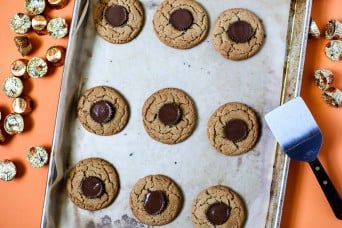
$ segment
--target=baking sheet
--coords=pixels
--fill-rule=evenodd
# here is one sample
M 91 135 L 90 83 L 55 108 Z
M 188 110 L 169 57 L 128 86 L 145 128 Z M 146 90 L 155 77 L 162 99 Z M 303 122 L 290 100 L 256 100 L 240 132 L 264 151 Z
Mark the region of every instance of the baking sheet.
M 244 61 L 229 61 L 215 51 L 211 43 L 211 32 L 201 44 L 189 50 L 179 50 L 168 47 L 161 43 L 153 32 L 152 23 L 153 14 L 161 1 L 141 1 L 145 10 L 145 25 L 138 37 L 128 44 L 112 45 L 95 34 L 92 16 L 92 8 L 95 1 L 76 1 L 60 98 L 51 160 L 42 223 L 42 227 L 86 227 L 90 225 L 98 226 L 121 227 L 126 223 L 130 227 L 141 227 L 135 224 L 129 205 L 129 192 L 136 181 L 143 176 L 151 174 L 164 174 L 175 180 L 181 188 L 185 197 L 184 207 L 177 218 L 166 227 L 191 227 L 190 213 L 192 201 L 201 190 L 210 186 L 219 184 L 228 185 L 241 195 L 247 206 L 247 215 L 246 227 L 264 227 L 271 222 L 269 210 L 271 186 L 274 170 L 279 170 L 284 168 L 284 163 L 277 164 L 274 169 L 275 159 L 275 142 L 263 119 L 264 114 L 278 106 L 284 91 L 291 88 L 286 86 L 283 69 L 287 66 L 289 52 L 285 45 L 293 38 L 288 36 L 289 14 L 295 1 L 286 0 L 276 1 L 250 1 L 238 2 L 231 0 L 219 2 L 207 0 L 199 1 L 209 14 L 211 29 L 216 18 L 225 9 L 239 7 L 250 9 L 261 18 L 267 35 L 263 47 L 257 55 Z M 147 97 L 157 90 L 166 87 L 175 87 L 186 91 L 196 103 L 198 115 L 198 124 L 192 136 L 182 143 L 174 145 L 166 145 L 156 142 L 148 136 L 143 127 L 141 112 L 142 106 Z M 88 157 L 101 157 L 111 162 L 117 169 L 120 179 L 120 192 L 114 203 L 107 208 L 96 212 L 90 212 L 76 208 L 66 196 L 64 177 L 68 169 L 78 161 Z M 260 140 L 254 149 L 245 154 L 231 157 L 220 154 L 211 147 L 206 137 L 206 124 L 211 114 L 221 105 L 233 101 L 242 102 L 252 107 L 259 114 L 262 128 Z M 98 136 L 85 131 L 76 117 L 75 109 L 79 95 L 84 91 L 98 85 L 107 85 L 116 88 L 128 101 L 131 114 L 126 128 L 115 136 Z M 299 75 L 292 75 L 296 80 L 295 87 L 298 83 Z M 278 200 L 282 194 L 271 195 Z M 279 191 L 273 184 L 272 191 Z M 290 92 L 290 97 L 296 94 Z

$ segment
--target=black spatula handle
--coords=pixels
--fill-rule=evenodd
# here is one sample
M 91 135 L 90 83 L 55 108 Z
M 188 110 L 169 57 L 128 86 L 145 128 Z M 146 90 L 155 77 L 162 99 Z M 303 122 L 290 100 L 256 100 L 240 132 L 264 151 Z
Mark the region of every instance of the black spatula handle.
M 339 195 L 330 179 L 319 160 L 315 159 L 309 163 L 325 195 L 335 215 L 338 219 L 342 219 L 342 201 Z

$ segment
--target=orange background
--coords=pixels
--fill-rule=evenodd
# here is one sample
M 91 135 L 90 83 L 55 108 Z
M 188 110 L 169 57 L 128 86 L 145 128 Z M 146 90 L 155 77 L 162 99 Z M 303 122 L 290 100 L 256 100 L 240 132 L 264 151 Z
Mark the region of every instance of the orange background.
M 342 90 L 342 61 L 334 62 L 328 59 L 324 53 L 324 48 L 328 40 L 324 38 L 317 39 L 311 38 L 308 42 L 303 78 L 301 95 L 307 103 L 323 134 L 323 144 L 319 156 L 320 160 L 338 191 L 342 196 L 342 142 L 341 138 L 342 128 L 342 107 L 336 108 L 328 106 L 321 98 L 321 92 L 313 81 L 313 74 L 316 69 L 323 68 L 329 69 L 335 74 L 335 79 L 333 86 Z M 342 221 L 336 219 L 325 197 L 308 164 L 301 162 L 291 161 L 287 188 L 281 228 L 293 227 L 304 228 L 327 227 L 331 228 L 338 227 L 342 227 Z M 316 22 L 322 33 L 326 23 L 333 18 L 342 21 L 342 16 L 341 12 L 342 0 L 330 0 L 328 1 L 313 1 L 312 17 Z
M 25 227 L 30 228 L 35 228 L 40 226 L 43 201 L 48 167 L 38 168 L 33 168 L 27 163 L 26 158 L 27 151 L 31 146 L 38 145 L 51 149 L 56 112 L 62 72 L 62 67 L 57 68 L 51 67 L 47 76 L 39 79 L 28 78 L 24 80 L 24 94 L 29 96 L 33 99 L 34 105 L 32 113 L 24 117 L 25 125 L 25 130 L 21 135 L 7 136 L 7 142 L 0 146 L 0 160 L 5 159 L 13 160 L 17 166 L 18 172 L 17 177 L 11 182 L 0 181 L 0 227 L 13 228 Z M 323 133 L 323 146 L 319 156 L 338 191 L 342 194 L 342 177 L 338 174 L 342 173 L 342 142 L 339 138 L 342 128 L 341 108 L 333 108 L 324 103 L 320 96 L 321 92 L 313 83 L 313 71 L 319 68 L 326 68 L 332 70 L 335 75 L 334 87 L 342 89 L 342 62 L 331 62 L 324 54 L 324 46 L 328 41 L 323 38 L 318 39 L 310 39 L 308 43 L 306 60 L 302 88 L 302 96 L 309 106 Z M 281 227 L 288 228 L 342 227 L 342 222 L 335 218 L 308 164 L 292 160 L 290 167 L 289 175 Z M 24 1 L 10 1 L 0 0 L 0 5 L 4 7 L 0 15 L 1 19 L 0 28 L 0 80 L 1 84 L 6 77 L 10 75 L 10 64 L 15 60 L 23 57 L 17 52 L 13 39 L 15 35 L 9 28 L 9 21 L 16 12 L 25 12 Z M 314 1 L 313 6 L 312 16 L 322 31 L 326 23 L 333 18 L 342 20 L 342 15 L 337 12 L 342 6 L 342 2 L 338 0 L 330 0 L 328 1 Z M 38 37 L 33 31 L 26 35 L 31 39 L 33 47 L 32 53 L 24 58 L 29 59 L 35 56 L 44 57 L 47 49 L 53 45 L 60 44 L 66 47 L 67 38 L 56 40 L 47 35 Z M 70 24 L 73 1 L 71 0 L 65 9 L 46 9 L 48 17 L 63 16 Z M 11 112 L 10 104 L 11 100 L 0 91 L 0 109 L 3 117 Z

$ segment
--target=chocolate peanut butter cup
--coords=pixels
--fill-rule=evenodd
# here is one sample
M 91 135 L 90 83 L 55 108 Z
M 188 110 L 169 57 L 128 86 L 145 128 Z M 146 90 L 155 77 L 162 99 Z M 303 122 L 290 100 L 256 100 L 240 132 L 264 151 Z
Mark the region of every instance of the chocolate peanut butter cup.
M 156 215 L 162 213 L 165 209 L 167 205 L 167 200 L 164 193 L 161 191 L 151 191 L 146 194 L 144 202 L 144 208 L 148 214 L 152 215 Z
M 100 100 L 100 101 L 95 102 L 92 106 L 90 110 L 90 115 L 94 121 L 95 121 L 99 123 L 106 123 L 113 119 L 115 110 L 114 109 L 113 105 L 109 102 L 104 100 Z
M 237 43 L 244 43 L 250 40 L 254 33 L 253 29 L 250 23 L 240 20 L 230 24 L 230 25 L 228 28 L 227 33 L 230 39 Z
M 193 17 L 190 11 L 186 9 L 181 9 L 178 9 L 171 13 L 169 21 L 174 28 L 181 31 L 188 30 L 186 29 L 190 28 L 193 23 Z
M 166 125 L 172 125 L 176 124 L 180 121 L 181 117 L 181 110 L 179 106 L 177 104 L 173 103 L 166 103 L 168 104 L 164 104 L 159 110 L 158 113 L 158 117 L 160 121 Z
M 228 219 L 230 215 L 230 207 L 224 203 L 222 202 L 216 202 L 218 203 L 211 204 L 207 210 L 206 213 L 206 217 L 211 224 L 216 225 L 221 225 L 225 223 Z
M 102 180 L 98 178 L 93 176 L 89 176 L 84 178 L 81 183 L 81 189 L 83 194 L 88 198 L 93 199 L 101 197 L 102 194 L 103 196 L 104 190 L 104 185 Z
M 238 119 L 232 119 L 227 122 L 224 128 L 224 133 L 227 139 L 233 142 L 239 142 L 243 140 L 247 137 L 248 133 L 248 127 L 244 120 Z
M 114 4 L 110 6 L 105 10 L 105 18 L 106 20 L 111 26 L 116 27 L 120 26 L 126 23 L 128 19 L 128 13 L 125 7 L 119 5 Z

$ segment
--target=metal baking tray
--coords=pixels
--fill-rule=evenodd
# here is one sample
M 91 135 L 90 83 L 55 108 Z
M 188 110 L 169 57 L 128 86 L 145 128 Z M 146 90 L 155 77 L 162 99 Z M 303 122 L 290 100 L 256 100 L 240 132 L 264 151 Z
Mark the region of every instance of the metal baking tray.
M 93 27 L 92 8 L 95 1 L 75 0 L 72 20 L 59 100 L 45 196 L 41 227 L 147 227 L 135 221 L 129 207 L 128 198 L 131 188 L 138 179 L 149 174 L 164 174 L 175 180 L 182 189 L 185 200 L 183 208 L 178 217 L 165 227 L 191 227 L 190 214 L 191 205 L 198 192 L 207 187 L 218 184 L 228 185 L 242 196 L 246 204 L 248 214 L 245 227 L 279 227 L 289 164 L 289 160 L 278 147 L 275 140 L 263 120 L 263 115 L 285 101 L 299 95 L 311 9 L 311 0 L 249 1 L 238 2 L 231 0 L 222 1 L 198 0 L 209 14 L 211 28 L 215 19 L 225 8 L 246 8 L 256 13 L 262 20 L 267 36 L 264 44 L 258 55 L 243 61 L 232 61 L 225 59 L 216 52 L 211 43 L 211 29 L 205 40 L 197 46 L 188 50 L 178 50 L 166 46 L 157 39 L 152 27 L 152 16 L 161 0 L 141 0 L 145 11 L 145 24 L 140 34 L 132 41 L 123 45 L 114 45 L 105 41 L 97 35 Z M 165 145 L 155 141 L 148 136 L 142 125 L 141 110 L 143 103 L 147 97 L 157 90 L 166 87 L 177 87 L 187 92 L 195 101 L 198 110 L 198 124 L 192 136 L 182 143 L 174 145 Z M 260 117 L 261 127 L 261 136 L 256 147 L 246 154 L 235 156 L 225 156 L 215 151 L 210 145 L 206 137 L 206 124 L 209 117 L 220 105 L 233 101 L 245 103 L 255 109 Z M 114 202 L 107 208 L 93 212 L 82 210 L 73 205 L 67 196 L 65 188 L 65 177 L 70 167 L 80 160 L 88 157 L 101 157 L 112 163 L 117 169 L 120 179 L 120 191 Z M 128 101 L 131 113 L 129 122 L 123 131 L 113 136 L 98 136 L 90 133 L 83 129 L 76 116 L 76 107 L 79 96 L 87 89 L 99 85 L 109 85 L 119 90 Z

